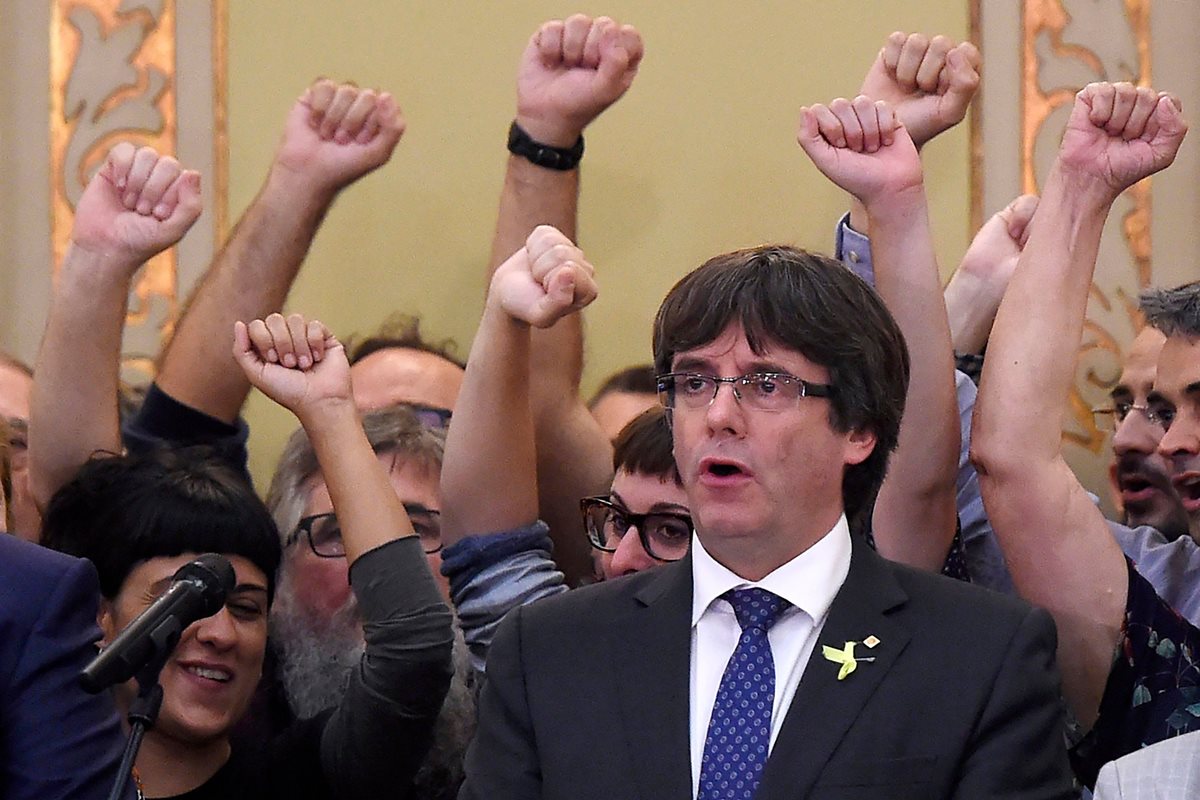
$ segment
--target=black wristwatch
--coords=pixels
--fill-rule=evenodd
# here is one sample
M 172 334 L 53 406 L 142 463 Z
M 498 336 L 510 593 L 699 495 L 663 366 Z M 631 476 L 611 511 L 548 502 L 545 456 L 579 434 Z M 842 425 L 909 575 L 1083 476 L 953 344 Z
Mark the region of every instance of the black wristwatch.
M 535 141 L 514 121 L 510 127 L 507 147 L 512 154 L 522 157 L 535 165 L 554 170 L 567 171 L 577 168 L 584 151 L 584 140 L 582 134 L 571 148 L 561 148 L 543 144 Z

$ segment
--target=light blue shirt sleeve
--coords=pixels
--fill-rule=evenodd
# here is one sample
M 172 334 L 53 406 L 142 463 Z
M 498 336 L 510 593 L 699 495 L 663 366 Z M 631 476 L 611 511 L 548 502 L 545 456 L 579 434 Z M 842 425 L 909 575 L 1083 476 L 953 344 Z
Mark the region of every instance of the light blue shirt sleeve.
M 972 582 L 1006 594 L 1016 593 L 1001 550 L 984 508 L 977 474 L 969 459 L 970 441 L 973 414 L 978 388 L 964 372 L 955 371 L 956 389 L 961 435 L 961 446 L 956 487 L 956 504 L 959 517 L 965 558 Z
M 1131 527 L 1109 520 L 1109 527 L 1126 556 L 1132 561 L 1139 574 L 1151 584 L 1162 600 L 1192 624 L 1200 627 L 1200 548 L 1190 536 L 1184 535 L 1169 542 L 1161 532 L 1150 526 Z

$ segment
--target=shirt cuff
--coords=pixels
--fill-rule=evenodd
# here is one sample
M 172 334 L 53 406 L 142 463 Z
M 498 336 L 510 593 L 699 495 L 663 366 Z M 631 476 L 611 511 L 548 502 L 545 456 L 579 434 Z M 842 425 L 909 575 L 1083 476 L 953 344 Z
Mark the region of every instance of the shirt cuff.
M 848 269 L 873 287 L 875 283 L 869 237 L 851 227 L 849 221 L 850 215 L 848 211 L 838 222 L 835 233 L 835 257 L 845 265 Z
M 452 587 L 459 583 L 469 581 L 483 570 L 496 564 L 516 554 L 541 551 L 548 557 L 552 557 L 553 549 L 548 526 L 539 519 L 529 524 L 512 530 L 468 536 L 442 550 L 441 574 L 450 579 Z

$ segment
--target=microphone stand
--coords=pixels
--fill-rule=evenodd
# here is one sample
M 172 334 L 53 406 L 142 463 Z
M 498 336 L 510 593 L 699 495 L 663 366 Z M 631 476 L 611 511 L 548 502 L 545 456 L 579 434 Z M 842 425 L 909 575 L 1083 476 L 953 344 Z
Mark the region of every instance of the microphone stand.
M 135 676 L 138 686 L 138 692 L 127 713 L 127 718 L 130 724 L 130 732 L 113 788 L 108 800 L 121 800 L 131 776 L 133 766 L 145 732 L 153 728 L 162 706 L 163 691 L 159 681 L 161 671 L 177 644 L 181 632 L 177 619 L 166 620 L 151 636 L 157 645 L 154 655 Z

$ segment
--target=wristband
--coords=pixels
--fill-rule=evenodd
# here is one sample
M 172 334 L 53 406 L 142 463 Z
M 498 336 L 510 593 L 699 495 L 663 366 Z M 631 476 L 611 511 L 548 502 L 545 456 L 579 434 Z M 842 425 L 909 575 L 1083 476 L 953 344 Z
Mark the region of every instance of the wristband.
M 568 171 L 577 168 L 584 151 L 584 140 L 582 134 L 571 148 L 560 148 L 535 142 L 514 120 L 510 127 L 507 146 L 510 153 L 524 158 L 537 166 L 560 171 Z

